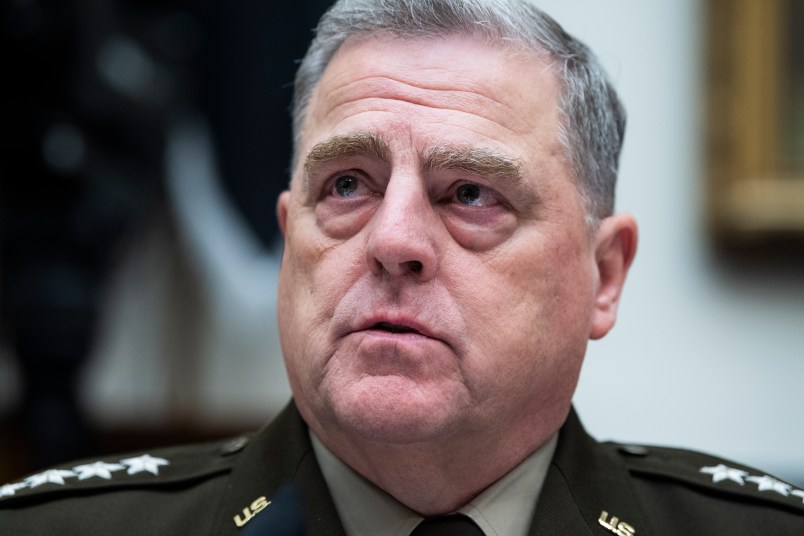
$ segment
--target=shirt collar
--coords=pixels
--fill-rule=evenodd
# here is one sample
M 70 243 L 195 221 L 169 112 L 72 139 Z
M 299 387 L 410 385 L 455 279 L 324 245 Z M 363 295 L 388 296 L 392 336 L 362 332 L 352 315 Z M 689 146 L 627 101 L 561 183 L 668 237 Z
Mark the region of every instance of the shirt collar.
M 340 460 L 310 431 L 310 436 L 316 456 L 348 536 L 370 534 L 380 536 L 408 536 L 423 518 L 397 501 L 391 496 L 355 472 Z M 511 471 L 458 511 L 474 520 L 487 536 L 525 536 L 551 460 L 557 443 L 557 433 Z

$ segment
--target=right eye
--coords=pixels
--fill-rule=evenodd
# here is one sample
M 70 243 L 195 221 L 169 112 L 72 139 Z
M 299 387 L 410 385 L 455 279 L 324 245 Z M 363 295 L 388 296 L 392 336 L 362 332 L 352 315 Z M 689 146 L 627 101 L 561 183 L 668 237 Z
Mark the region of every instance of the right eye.
M 345 239 L 357 233 L 368 221 L 382 198 L 382 193 L 372 176 L 358 169 L 343 169 L 330 174 L 320 187 L 313 185 L 322 194 L 314 202 L 316 220 L 319 227 L 330 238 Z
M 353 175 L 343 175 L 335 179 L 333 186 L 333 194 L 342 197 L 353 197 L 360 194 L 361 183 L 359 178 Z

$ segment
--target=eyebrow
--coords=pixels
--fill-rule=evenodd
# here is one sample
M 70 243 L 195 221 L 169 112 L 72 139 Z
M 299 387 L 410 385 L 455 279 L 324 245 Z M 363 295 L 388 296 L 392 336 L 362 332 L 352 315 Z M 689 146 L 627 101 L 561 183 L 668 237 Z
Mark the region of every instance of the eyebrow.
M 367 156 L 376 158 L 389 163 L 391 152 L 388 144 L 376 134 L 363 132 L 343 135 L 335 135 L 313 146 L 305 159 L 304 168 L 306 172 L 332 161 L 358 156 Z
M 479 176 L 487 177 L 506 183 L 518 184 L 523 182 L 523 162 L 493 150 L 481 148 L 467 147 L 438 146 L 427 150 L 423 156 L 423 170 L 428 171 L 445 169 L 462 171 Z
M 421 166 L 423 171 L 454 170 L 489 179 L 506 184 L 522 199 L 532 204 L 538 203 L 539 196 L 526 187 L 522 161 L 492 149 L 455 145 L 438 145 L 426 149 L 421 156 Z M 311 192 L 310 180 L 312 171 L 331 162 L 356 157 L 368 157 L 390 163 L 392 155 L 389 144 L 377 134 L 370 132 L 356 132 L 354 133 L 334 135 L 314 145 L 308 153 L 304 163 L 306 191 Z

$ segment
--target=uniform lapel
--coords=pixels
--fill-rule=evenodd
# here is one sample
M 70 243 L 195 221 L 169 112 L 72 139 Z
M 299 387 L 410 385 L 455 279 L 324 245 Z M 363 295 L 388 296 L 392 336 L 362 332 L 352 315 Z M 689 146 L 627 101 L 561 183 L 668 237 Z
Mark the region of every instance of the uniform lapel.
M 313 452 L 306 427 L 294 404 L 290 403 L 285 409 L 270 425 L 255 436 L 238 456 L 220 502 L 217 516 L 218 522 L 211 534 L 217 536 L 235 536 L 238 530 L 234 518 L 239 515 L 241 521 L 250 514 L 251 504 L 261 505 L 259 498 L 266 497 L 264 502 L 271 501 L 281 486 L 290 484 L 302 498 L 306 521 L 306 533 L 327 536 L 345 536 L 339 517 Z M 266 513 L 273 505 L 281 509 L 281 501 L 263 508 Z M 272 512 L 272 514 L 281 516 L 281 512 Z
M 560 432 L 559 441 L 536 508 L 529 536 L 603 536 L 615 534 L 622 536 L 629 536 L 628 527 L 634 528 L 634 534 L 648 534 L 653 533 L 630 485 L 630 475 L 615 449 L 603 447 L 585 432 L 575 412 L 571 410 L 567 420 Z
M 559 435 L 559 441 L 545 481 L 528 536 L 605 536 L 613 534 L 628 536 L 627 528 L 618 524 L 625 523 L 634 529 L 634 534 L 651 534 L 652 530 L 629 483 L 630 475 L 615 449 L 603 447 L 587 435 L 573 409 Z M 282 485 L 290 483 L 302 496 L 307 520 L 307 533 L 324 536 L 346 536 L 313 452 L 306 426 L 292 402 L 268 427 L 256 435 L 238 456 L 217 510 L 218 523 L 210 534 L 217 536 L 237 536 L 234 516 L 245 517 L 244 510 L 262 497 L 270 501 Z

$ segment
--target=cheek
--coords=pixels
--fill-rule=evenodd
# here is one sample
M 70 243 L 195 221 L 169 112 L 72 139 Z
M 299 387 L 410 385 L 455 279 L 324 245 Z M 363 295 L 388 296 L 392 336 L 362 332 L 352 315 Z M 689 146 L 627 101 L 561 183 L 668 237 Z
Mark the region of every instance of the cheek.
M 329 354 L 327 338 L 332 312 L 337 304 L 336 293 L 329 285 L 341 280 L 329 271 L 328 262 L 333 249 L 330 245 L 314 238 L 313 234 L 295 228 L 289 231 L 279 277 L 278 308 L 279 332 L 283 355 L 292 390 L 299 400 L 305 400 L 314 394 L 320 372 Z
M 280 275 L 280 283 L 285 289 L 293 291 L 290 298 L 296 301 L 311 297 L 317 291 L 320 280 L 327 281 L 326 277 L 328 260 L 337 249 L 340 242 L 322 234 L 315 223 L 315 216 L 309 212 L 292 220 L 286 235 L 285 246 Z
M 499 259 L 491 259 L 476 271 L 464 273 L 463 280 L 475 283 L 463 288 L 462 303 L 471 305 L 472 320 L 469 327 L 473 345 L 473 357 L 467 363 L 469 376 L 482 379 L 475 383 L 481 391 L 479 395 L 495 400 L 498 393 L 504 392 L 521 407 L 507 409 L 515 412 L 537 404 L 548 404 L 565 399 L 574 387 L 585 350 L 590 319 L 590 299 L 581 257 L 568 246 L 558 245 L 532 250 L 509 264 Z
M 346 240 L 337 240 L 323 234 L 316 224 L 314 215 L 309 213 L 293 223 L 288 232 L 280 275 L 279 297 L 282 305 L 280 319 L 291 332 L 298 333 L 298 337 L 305 345 L 322 344 L 337 306 L 365 270 L 361 244 L 362 237 L 358 235 Z
M 592 293 L 590 289 L 591 277 L 584 252 L 577 246 L 577 239 L 570 236 L 538 243 L 542 238 L 531 235 L 528 239 L 531 243 L 530 247 L 515 245 L 486 256 L 483 262 L 473 263 L 478 269 L 461 272 L 461 303 L 470 304 L 476 332 L 485 334 L 478 342 L 487 346 L 506 347 L 512 352 L 550 352 L 549 348 L 562 346 L 565 342 L 575 344 L 579 333 L 586 334 L 591 316 Z
M 278 285 L 278 306 L 280 330 L 286 355 L 296 355 L 300 353 L 301 345 L 306 342 L 305 332 L 319 324 L 323 315 L 321 311 L 323 304 L 319 294 L 322 290 L 316 281 L 327 279 L 320 274 L 324 269 L 323 260 L 332 246 L 319 238 L 320 233 L 310 232 L 309 226 L 297 220 L 291 220 L 287 230 Z

